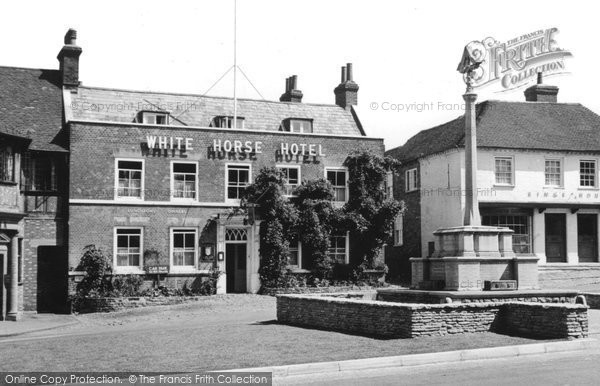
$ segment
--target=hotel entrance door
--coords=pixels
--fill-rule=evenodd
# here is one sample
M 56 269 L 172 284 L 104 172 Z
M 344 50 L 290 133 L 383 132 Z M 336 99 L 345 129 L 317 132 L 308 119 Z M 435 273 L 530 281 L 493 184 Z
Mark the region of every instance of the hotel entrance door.
M 578 236 L 578 248 L 579 262 L 585 263 L 588 262 L 598 262 L 598 247 L 597 214 L 578 214 L 577 218 L 578 230 L 577 228 Z
M 247 292 L 246 279 L 246 270 L 247 248 L 246 243 L 226 243 L 226 267 L 227 281 L 226 285 L 227 289 L 227 293 L 243 293 Z
M 566 262 L 566 219 L 565 214 L 547 214 L 545 216 L 545 236 L 546 258 L 548 263 L 559 262 Z

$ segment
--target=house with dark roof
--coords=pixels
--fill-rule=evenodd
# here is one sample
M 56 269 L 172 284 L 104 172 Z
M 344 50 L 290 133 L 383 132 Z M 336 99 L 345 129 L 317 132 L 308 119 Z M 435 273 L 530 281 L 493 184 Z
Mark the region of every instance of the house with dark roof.
M 259 221 L 230 215 L 239 204 L 240 194 L 262 167 L 277 167 L 285 174 L 289 196 L 303 180 L 325 178 L 332 183 L 337 205 L 348 200 L 348 172 L 342 165 L 350 152 L 361 149 L 384 155 L 383 139 L 367 137 L 355 111 L 359 87 L 353 79 L 352 63 L 342 67 L 342 79 L 334 90 L 335 104 L 305 104 L 295 76 L 286 79 L 285 91 L 277 101 L 238 99 L 200 95 L 88 87 L 79 81 L 79 48 L 74 30 L 68 30 L 58 56 L 59 70 L 0 67 L 0 189 L 0 251 L 2 319 L 17 320 L 22 312 L 64 311 L 69 297 L 85 274 L 79 267 L 84 248 L 93 244 L 110 255 L 114 275 L 140 275 L 148 285 L 157 284 L 180 289 L 197 286 L 216 270 L 221 272 L 217 292 L 257 292 L 260 286 Z M 329 254 L 340 266 L 362 259 L 352 254 L 353 243 L 348 234 L 333 235 Z M 303 255 L 301 242 L 292 241 L 288 268 L 300 274 L 311 272 L 312 256 Z
M 557 102 L 558 87 L 541 84 L 541 76 L 539 82 L 525 91 L 525 102 L 488 101 L 477 104 L 477 140 L 478 152 L 477 188 L 482 224 L 507 227 L 514 231 L 513 242 L 515 254 L 536 255 L 539 259 L 541 285 L 548 287 L 572 286 L 575 278 L 582 286 L 600 278 L 599 250 L 600 208 L 600 187 L 598 171 L 600 154 L 600 116 L 579 104 Z M 434 247 L 433 232 L 438 228 L 462 225 L 465 193 L 464 186 L 464 116 L 423 131 L 408 140 L 404 145 L 385 152 L 403 163 L 403 172 L 395 176 L 395 197 L 406 202 L 407 210 L 396 226 L 398 236 L 395 245 L 388 248 L 391 264 L 403 278 L 409 277 L 408 258 L 432 255 Z

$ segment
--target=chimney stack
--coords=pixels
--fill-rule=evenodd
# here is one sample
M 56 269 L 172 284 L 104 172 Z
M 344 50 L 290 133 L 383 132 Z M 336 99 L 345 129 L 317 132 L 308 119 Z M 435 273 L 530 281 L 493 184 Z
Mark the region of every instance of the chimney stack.
M 64 45 L 57 57 L 60 64 L 59 68 L 61 73 L 63 86 L 70 88 L 77 88 L 79 84 L 79 57 L 82 52 L 82 48 L 76 45 L 77 32 L 73 29 L 69 29 L 64 38 Z
M 335 99 L 335 104 L 348 110 L 352 105 L 357 105 L 357 94 L 360 87 L 353 81 L 353 68 L 352 63 L 347 63 L 347 65 L 341 68 L 341 83 L 334 89 Z
M 287 78 L 286 81 L 286 86 L 285 93 L 281 94 L 280 101 L 283 102 L 289 102 L 300 103 L 302 102 L 303 94 L 300 90 L 297 89 L 297 74 Z
M 526 101 L 531 102 L 548 102 L 557 103 L 557 95 L 559 90 L 557 86 L 545 85 L 543 83 L 543 76 L 542 72 L 538 72 L 537 77 L 537 84 L 532 86 L 528 88 L 524 91 Z

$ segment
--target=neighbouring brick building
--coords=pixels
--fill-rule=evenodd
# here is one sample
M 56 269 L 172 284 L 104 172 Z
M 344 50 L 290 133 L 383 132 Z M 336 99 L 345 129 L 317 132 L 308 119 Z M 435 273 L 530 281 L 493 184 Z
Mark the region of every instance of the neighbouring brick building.
M 600 152 L 600 116 L 579 104 L 557 102 L 558 87 L 543 85 L 540 76 L 537 84 L 526 89 L 524 102 L 485 101 L 477 105 L 477 126 L 478 166 L 477 175 L 479 208 L 483 225 L 508 227 L 514 231 L 513 240 L 514 252 L 518 255 L 534 255 L 539 258 L 540 283 L 543 288 L 562 287 L 583 288 L 600 280 L 599 248 L 600 190 L 598 167 Z M 430 256 L 433 251 L 434 231 L 440 227 L 460 226 L 464 210 L 464 116 L 419 133 L 407 141 L 404 146 L 390 150 L 385 153 L 402 161 L 403 169 L 395 178 L 395 198 L 406 201 L 407 209 L 400 227 L 404 234 L 401 245 L 387 248 L 390 259 L 406 263 L 410 257 Z M 404 263 L 402 275 L 409 277 L 410 267 Z
M 40 70 L 0 68 L 2 121 L 0 131 L 3 154 L 0 213 L 0 250 L 7 282 L 11 282 L 13 267 L 18 267 L 20 308 L 27 311 L 58 310 L 58 303 L 46 308 L 44 301 L 66 304 L 67 294 L 84 275 L 78 268 L 84 247 L 94 244 L 111 255 L 114 274 L 139 274 L 151 280 L 157 272 L 167 286 L 193 286 L 216 269 L 226 273 L 219 278 L 218 292 L 256 292 L 259 288 L 258 221 L 251 225 L 241 216 L 229 216 L 239 202 L 240 193 L 264 166 L 280 167 L 287 176 L 289 193 L 305 179 L 327 178 L 333 185 L 337 202 L 341 205 L 348 199 L 347 170 L 342 166 L 350 151 L 364 149 L 383 155 L 383 139 L 367 138 L 353 107 L 357 102 L 358 86 L 353 80 L 351 63 L 342 68 L 342 81 L 334 90 L 335 105 L 303 103 L 296 76 L 287 79 L 285 92 L 278 101 L 237 99 L 237 119 L 234 123 L 234 99 L 184 94 L 111 89 L 83 86 L 79 80 L 79 57 L 82 51 L 76 43 L 76 31 L 69 30 L 59 56 L 60 70 Z M 361 259 L 352 255 L 352 242 L 346 234 L 332 236 L 330 254 L 339 264 Z M 302 255 L 302 245 L 293 242 L 289 267 L 300 272 L 311 268 L 311 257 Z M 12 293 L 10 285 L 2 290 L 4 299 Z

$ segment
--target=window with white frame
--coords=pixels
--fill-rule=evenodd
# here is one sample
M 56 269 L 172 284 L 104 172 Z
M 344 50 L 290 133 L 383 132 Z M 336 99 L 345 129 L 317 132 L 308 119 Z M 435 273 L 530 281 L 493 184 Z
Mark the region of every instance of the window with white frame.
M 117 160 L 117 198 L 142 198 L 143 184 L 143 161 L 129 160 Z
M 181 199 L 194 200 L 197 196 L 197 163 L 172 162 L 172 175 L 171 179 L 172 183 L 172 197 L 175 199 Z
M 145 124 L 168 125 L 169 115 L 169 114 L 165 112 L 142 112 L 142 122 Z
M 402 246 L 403 244 L 403 213 L 399 213 L 395 219 L 394 223 L 393 232 L 394 246 Z
M 171 231 L 171 260 L 173 268 L 182 268 L 186 267 L 192 269 L 196 266 L 198 246 L 197 245 L 197 229 L 193 228 L 173 228 Z
M 597 171 L 596 164 L 596 160 L 580 160 L 580 187 L 592 188 L 597 186 L 596 179 Z
M 349 264 L 349 254 L 348 239 L 348 235 L 335 235 L 330 237 L 330 245 L 328 251 L 328 255 L 331 260 L 336 263 L 343 264 Z
M 300 184 L 300 166 L 279 166 L 278 168 L 282 173 L 285 180 L 284 187 L 284 195 L 288 196 L 292 196 L 294 191 Z
M 129 267 L 140 267 L 142 264 L 142 228 L 121 228 L 117 227 L 115 230 L 115 262 L 116 268 Z
M 417 177 L 417 170 L 418 169 L 414 168 L 412 169 L 406 170 L 405 175 L 405 191 L 408 192 L 417 190 L 418 186 Z
M 301 268 L 301 244 L 297 234 L 295 234 L 290 241 L 289 244 L 288 267 L 292 268 Z
M 284 121 L 283 130 L 285 131 L 297 133 L 312 133 L 313 131 L 312 120 L 308 119 L 288 119 Z
M 244 117 L 237 116 L 235 120 L 236 124 L 234 125 L 234 116 L 217 116 L 213 118 L 210 124 L 210 127 L 225 128 L 232 128 L 243 129 L 245 128 L 245 121 Z
M 562 165 L 560 159 L 545 159 L 545 186 L 558 187 L 562 186 Z
M 227 165 L 227 177 L 226 192 L 228 200 L 237 200 L 241 198 L 242 193 L 250 183 L 250 165 Z
M 513 157 L 495 157 L 495 183 L 499 185 L 514 185 L 513 176 L 514 169 L 513 166 Z
M 341 202 L 345 202 L 348 200 L 347 169 L 326 169 L 326 176 L 327 180 L 331 183 L 334 193 L 334 201 Z

